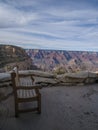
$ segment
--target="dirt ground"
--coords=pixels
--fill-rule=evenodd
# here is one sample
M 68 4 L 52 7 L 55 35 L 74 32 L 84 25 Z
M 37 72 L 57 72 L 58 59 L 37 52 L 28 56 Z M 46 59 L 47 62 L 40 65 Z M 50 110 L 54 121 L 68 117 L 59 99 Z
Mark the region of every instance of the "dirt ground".
M 17 118 L 14 117 L 14 100 L 12 95 L 9 99 L 8 99 L 5 101 L 0 103 L 0 130 L 98 130 L 98 84 L 91 84 L 93 85 L 79 86 L 67 86 L 47 87 L 43 88 L 40 90 L 42 97 L 42 113 L 39 115 L 35 113 L 31 113 L 19 114 L 21 115 Z

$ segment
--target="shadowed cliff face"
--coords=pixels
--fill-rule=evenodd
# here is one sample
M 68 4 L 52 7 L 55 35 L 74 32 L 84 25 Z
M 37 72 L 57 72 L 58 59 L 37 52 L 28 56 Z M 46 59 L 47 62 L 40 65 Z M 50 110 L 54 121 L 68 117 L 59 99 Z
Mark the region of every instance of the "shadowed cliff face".
M 19 66 L 19 69 L 25 69 L 23 70 L 28 69 L 32 69 L 32 61 L 25 51 L 25 50 L 21 48 L 16 46 L 6 45 L 0 45 L 0 72 L 8 71 L 12 69 L 13 69 L 14 66 L 17 65 Z
M 25 51 L 27 52 L 27 54 L 32 58 L 33 62 L 33 64 L 37 66 L 39 68 L 43 70 L 48 70 L 52 71 L 58 69 L 62 69 L 66 72 L 74 71 L 76 72 L 82 70 L 94 71 L 98 71 L 98 52 L 89 52 L 83 51 L 85 52 L 81 51 L 70 51 L 56 50 L 58 51 L 52 50 L 37 50 L 29 49 Z

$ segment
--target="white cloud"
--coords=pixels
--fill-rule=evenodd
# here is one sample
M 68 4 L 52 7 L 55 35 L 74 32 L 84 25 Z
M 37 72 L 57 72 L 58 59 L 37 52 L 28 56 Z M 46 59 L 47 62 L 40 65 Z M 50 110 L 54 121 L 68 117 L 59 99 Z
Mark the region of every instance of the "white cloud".
M 1 28 L 5 27 L 3 28 L 10 27 L 24 26 L 28 25 L 31 21 L 38 19 L 37 16 L 37 14 L 35 13 L 27 13 L 23 11 L 20 11 L 16 9 L 11 7 L 11 6 L 3 4 L 1 4 L 0 7 L 0 26 Z
M 93 43 L 94 42 L 96 43 L 94 43 L 97 49 L 98 37 L 98 28 L 97 30 L 98 15 L 97 10 L 96 10 L 92 8 L 87 8 L 82 9 L 82 8 L 78 9 L 78 10 L 74 8 L 71 9 L 71 5 L 69 8 L 64 8 L 64 6 L 59 6 L 59 4 L 56 6 L 50 6 L 52 5 L 47 6 L 45 0 L 43 4 L 43 0 L 41 0 L 41 2 L 29 0 L 17 0 L 9 1 L 11 0 L 6 0 L 7 3 L 1 3 L 0 6 L 0 42 L 10 44 L 14 44 L 19 45 L 23 47 L 27 47 L 38 48 L 63 49 L 74 50 L 72 49 L 79 50 L 88 50 L 92 49 Z M 49 4 L 52 2 L 51 0 Z

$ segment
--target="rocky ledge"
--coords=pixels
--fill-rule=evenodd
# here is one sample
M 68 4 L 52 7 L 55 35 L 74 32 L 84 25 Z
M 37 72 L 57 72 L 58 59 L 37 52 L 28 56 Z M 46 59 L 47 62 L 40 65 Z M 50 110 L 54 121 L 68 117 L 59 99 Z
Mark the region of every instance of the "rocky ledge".
M 51 73 L 34 70 L 25 70 L 23 71 L 19 71 L 19 73 L 21 73 L 25 74 L 25 75 L 29 73 L 34 75 L 35 80 L 35 84 L 40 85 L 43 87 L 54 86 L 60 86 L 65 85 L 69 86 L 80 85 L 84 85 L 88 84 L 95 83 L 98 81 L 98 74 L 94 72 L 83 71 L 75 73 L 67 73 L 60 75 L 58 75 Z M 13 94 L 13 91 L 11 81 L 11 77 L 10 73 L 12 72 L 7 72 L 9 73 L 0 73 L 0 101 L 6 99 L 12 94 Z

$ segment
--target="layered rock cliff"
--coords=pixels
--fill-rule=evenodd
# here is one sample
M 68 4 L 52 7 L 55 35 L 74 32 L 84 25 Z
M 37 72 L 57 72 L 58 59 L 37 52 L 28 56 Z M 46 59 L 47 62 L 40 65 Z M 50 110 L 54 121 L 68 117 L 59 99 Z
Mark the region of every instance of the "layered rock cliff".
M 0 72 L 8 71 L 12 69 L 13 69 L 14 66 L 17 65 L 19 66 L 19 69 L 24 69 L 22 70 L 28 69 L 32 69 L 32 61 L 31 59 L 27 54 L 23 48 L 17 46 L 9 45 L 0 45 Z
M 33 62 L 34 66 L 35 65 L 39 68 L 45 71 L 56 71 L 56 73 L 74 72 L 81 71 L 98 71 L 98 52 L 94 52 L 78 51 L 71 51 L 55 50 L 37 50 L 30 49 L 26 50 L 27 54 L 32 58 Z

